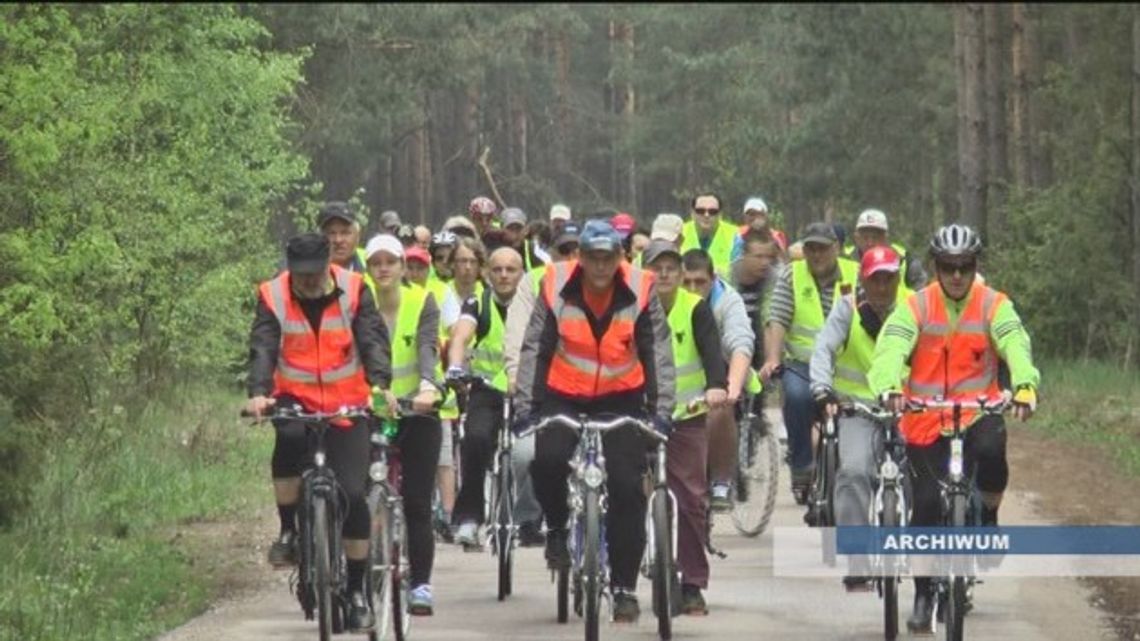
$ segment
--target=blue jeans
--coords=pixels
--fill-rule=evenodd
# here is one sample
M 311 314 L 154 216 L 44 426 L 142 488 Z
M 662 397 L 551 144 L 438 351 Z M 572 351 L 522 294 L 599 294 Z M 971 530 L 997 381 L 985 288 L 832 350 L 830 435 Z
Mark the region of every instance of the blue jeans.
M 783 396 L 783 413 L 791 456 L 791 466 L 793 470 L 802 470 L 811 466 L 813 459 L 811 436 L 811 427 L 816 411 L 816 405 L 810 389 L 810 380 L 807 363 L 788 361 L 784 363 L 786 371 L 782 374 Z

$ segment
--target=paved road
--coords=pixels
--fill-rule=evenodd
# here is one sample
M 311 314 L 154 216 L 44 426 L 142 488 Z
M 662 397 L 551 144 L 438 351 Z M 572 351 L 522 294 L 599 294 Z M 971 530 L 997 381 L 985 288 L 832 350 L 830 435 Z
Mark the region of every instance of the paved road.
M 711 613 L 705 618 L 682 617 L 675 620 L 676 640 L 837 639 L 881 639 L 881 602 L 874 593 L 846 594 L 837 579 L 804 579 L 773 577 L 771 533 L 752 540 L 738 536 L 727 521 L 718 521 L 714 540 L 728 555 L 728 559 L 712 561 L 712 583 L 706 595 Z M 573 616 L 565 626 L 556 624 L 554 591 L 539 548 L 522 549 L 516 557 L 515 594 L 502 604 L 494 599 L 494 559 L 488 554 L 465 554 L 452 546 L 439 546 L 435 565 L 436 616 L 414 620 L 413 639 L 457 641 L 466 639 L 567 640 L 583 638 L 581 620 Z M 991 579 L 975 589 L 976 608 L 967 619 L 968 639 L 1038 639 L 1074 640 L 1114 638 L 1088 600 L 1088 592 L 1072 579 Z M 306 641 L 317 638 L 315 624 L 303 621 L 294 598 L 287 592 L 286 573 L 276 573 L 259 592 L 221 605 L 165 637 L 161 641 L 252 641 L 265 639 Z M 645 580 L 639 586 L 644 615 L 636 626 L 603 624 L 602 639 L 647 640 L 657 638 Z M 1041 523 L 1030 511 L 1028 494 L 1011 491 L 1003 510 L 1003 524 Z M 801 523 L 802 509 L 792 503 L 784 474 L 774 524 L 790 526 Z M 908 614 L 913 592 L 907 584 L 901 593 L 902 618 Z

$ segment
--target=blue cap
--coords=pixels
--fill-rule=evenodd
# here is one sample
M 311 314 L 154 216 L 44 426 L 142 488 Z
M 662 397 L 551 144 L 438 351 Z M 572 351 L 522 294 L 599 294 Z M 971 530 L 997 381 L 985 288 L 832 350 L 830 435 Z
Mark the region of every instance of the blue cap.
M 588 220 L 579 236 L 579 246 L 582 251 L 599 250 L 614 252 L 622 251 L 621 237 L 608 220 L 600 219 Z

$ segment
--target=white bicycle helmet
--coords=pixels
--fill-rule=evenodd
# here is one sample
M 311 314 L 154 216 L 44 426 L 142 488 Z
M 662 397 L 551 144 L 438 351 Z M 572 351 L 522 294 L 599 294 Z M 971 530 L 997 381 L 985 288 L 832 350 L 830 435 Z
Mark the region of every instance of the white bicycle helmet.
M 931 240 L 929 249 L 932 256 L 936 257 L 949 256 L 978 256 L 982 250 L 982 245 L 980 237 L 974 230 L 967 226 L 958 224 L 949 224 L 938 229 Z

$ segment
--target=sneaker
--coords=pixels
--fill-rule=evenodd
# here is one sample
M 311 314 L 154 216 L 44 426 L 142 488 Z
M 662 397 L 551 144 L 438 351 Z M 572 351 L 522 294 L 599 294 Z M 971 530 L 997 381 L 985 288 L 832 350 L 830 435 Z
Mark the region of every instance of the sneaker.
M 720 482 L 712 483 L 711 489 L 710 506 L 711 511 L 715 513 L 723 513 L 732 511 L 732 503 L 730 497 L 730 487 L 728 483 Z
M 842 580 L 847 593 L 869 592 L 874 590 L 874 583 L 870 577 L 862 576 L 846 576 Z
M 478 524 L 473 521 L 466 521 L 460 524 L 455 534 L 455 542 L 462 546 L 465 552 L 476 552 L 481 551 L 482 547 L 478 535 Z
M 544 545 L 546 538 L 541 529 L 541 521 L 530 521 L 520 524 L 518 531 L 518 538 L 519 544 L 523 547 L 535 547 Z
M 635 594 L 621 589 L 615 589 L 613 595 L 613 621 L 616 623 L 636 623 L 640 614 L 640 610 L 637 598 Z
M 450 544 L 455 542 L 454 533 L 450 524 L 450 514 L 443 513 L 435 519 L 435 530 L 437 535 L 442 542 Z
M 799 505 L 806 505 L 809 499 L 812 479 L 814 472 L 812 466 L 801 470 L 793 469 L 791 473 L 791 488 L 795 502 Z
M 681 613 L 686 615 L 695 616 L 704 616 L 708 614 L 707 604 L 704 599 L 700 588 L 694 585 L 684 584 L 681 587 Z
M 570 567 L 570 557 L 567 542 L 568 535 L 566 529 L 553 529 L 548 531 L 546 538 L 546 542 L 545 557 L 549 568 L 553 570 L 565 569 Z
M 433 616 L 433 603 L 432 590 L 430 584 L 423 584 L 410 589 L 408 596 L 408 612 L 414 616 Z
M 354 632 L 367 632 L 372 630 L 375 625 L 375 618 L 362 591 L 354 591 L 350 596 L 347 611 L 347 626 L 349 631 Z
M 297 551 L 297 536 L 296 532 L 287 530 L 280 533 L 277 539 L 274 540 L 269 549 L 268 554 L 268 562 L 275 568 L 284 568 L 296 565 Z

